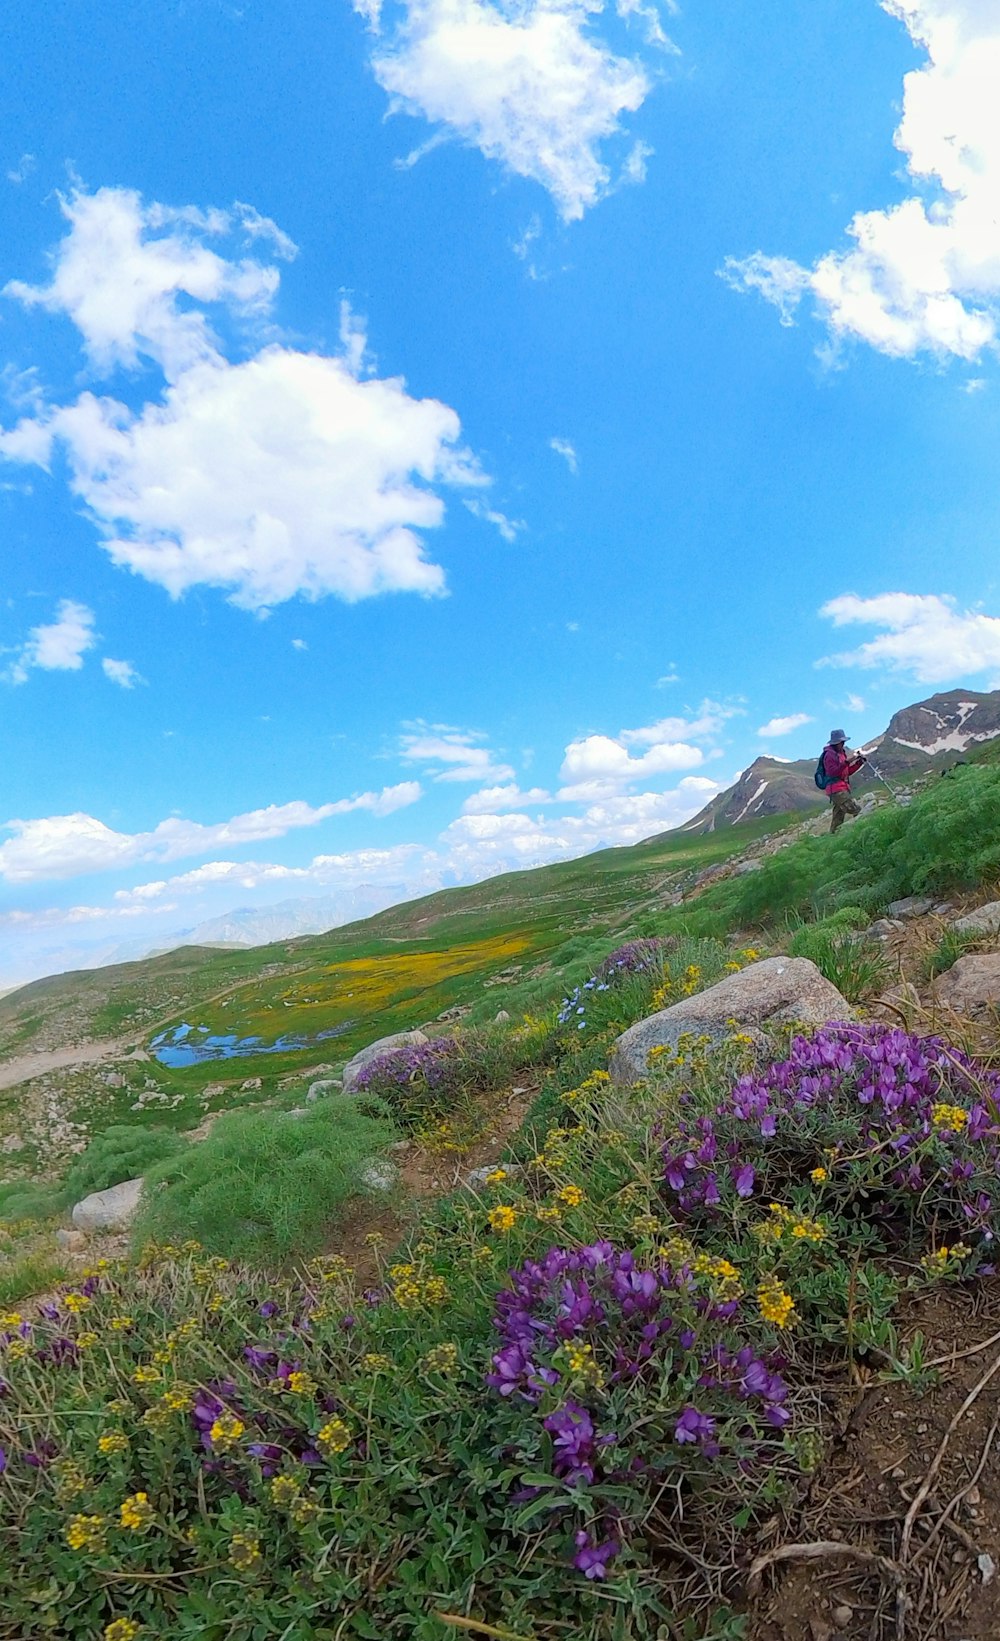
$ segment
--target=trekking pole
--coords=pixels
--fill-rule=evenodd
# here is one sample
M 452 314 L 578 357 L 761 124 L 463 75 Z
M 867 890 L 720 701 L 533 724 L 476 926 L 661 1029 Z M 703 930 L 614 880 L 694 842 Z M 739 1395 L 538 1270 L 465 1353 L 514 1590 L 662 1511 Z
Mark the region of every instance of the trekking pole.
M 899 794 L 870 759 L 863 755 L 865 765 L 878 780 L 886 787 L 890 794 L 897 803 L 900 802 Z

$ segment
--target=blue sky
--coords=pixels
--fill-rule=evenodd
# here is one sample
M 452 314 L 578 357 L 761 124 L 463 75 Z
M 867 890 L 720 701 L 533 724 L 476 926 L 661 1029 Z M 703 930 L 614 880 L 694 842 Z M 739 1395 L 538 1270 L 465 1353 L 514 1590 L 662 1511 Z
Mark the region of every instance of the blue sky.
M 809 7 L 522 0 L 368 0 L 185 0 L 138 13 L 124 0 L 10 0 L 5 16 L 11 72 L 0 108 L 0 986 L 128 942 L 151 944 L 235 906 L 368 889 L 392 897 L 649 835 L 686 819 L 756 754 L 812 755 L 836 721 L 860 741 L 902 704 L 939 688 L 1000 682 L 1000 600 L 997 593 L 1000 114 L 1000 22 L 988 0 L 817 0 Z

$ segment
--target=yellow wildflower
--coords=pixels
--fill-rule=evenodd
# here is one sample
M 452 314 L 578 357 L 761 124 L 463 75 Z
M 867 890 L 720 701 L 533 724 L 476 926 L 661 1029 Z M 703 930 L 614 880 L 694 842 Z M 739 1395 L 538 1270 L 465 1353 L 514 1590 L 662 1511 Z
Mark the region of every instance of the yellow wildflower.
M 591 1344 L 569 1341 L 563 1347 L 559 1354 L 569 1370 L 570 1375 L 595 1389 L 603 1388 L 604 1380 L 603 1373 L 594 1356 Z
M 23 1318 L 20 1312 L 12 1311 L 0 1315 L 0 1328 L 9 1329 L 16 1329 L 22 1325 Z
M 569 1207 L 579 1206 L 585 1200 L 585 1193 L 577 1184 L 569 1183 L 557 1193 L 557 1199 Z
M 106 1519 L 100 1515 L 75 1514 L 69 1521 L 64 1534 L 66 1542 L 71 1549 L 78 1552 L 97 1552 L 103 1549 L 105 1540 Z
M 80 1332 L 76 1339 L 77 1348 L 81 1351 L 85 1351 L 91 1349 L 99 1343 L 99 1335 L 93 1331 Z
M 932 1121 L 935 1128 L 960 1133 L 968 1121 L 968 1112 L 962 1108 L 939 1101 L 932 1107 Z
M 391 1366 L 390 1358 L 383 1353 L 369 1352 L 362 1357 L 362 1366 L 368 1371 L 374 1373 L 388 1370 Z
M 320 1452 L 329 1457 L 343 1452 L 350 1445 L 351 1435 L 349 1427 L 340 1418 L 333 1418 L 324 1425 L 317 1434 L 316 1442 Z
M 132 1316 L 116 1316 L 109 1319 L 109 1325 L 112 1331 L 118 1332 L 125 1331 L 132 1328 L 134 1324 Z
M 555 1223 L 561 1221 L 562 1216 L 561 1211 L 558 1206 L 552 1205 L 544 1205 L 538 1207 L 535 1211 L 535 1218 L 542 1223 Z
M 510 1205 L 499 1205 L 491 1209 L 487 1217 L 490 1227 L 496 1232 L 506 1232 L 511 1230 L 515 1224 L 518 1216 L 516 1210 Z
M 292 1507 L 290 1513 L 293 1523 L 298 1527 L 304 1527 L 316 1519 L 320 1509 L 313 1499 L 301 1498 Z
M 287 1381 L 288 1387 L 293 1393 L 308 1396 L 314 1394 L 317 1388 L 315 1379 L 306 1372 L 297 1370 L 290 1373 Z
M 79 1314 L 90 1306 L 91 1300 L 86 1294 L 72 1292 L 64 1296 L 63 1303 L 67 1311 L 73 1314 Z
M 127 1618 L 114 1619 L 103 1631 L 103 1641 L 134 1641 L 141 1633 L 141 1626 L 134 1620 Z
M 165 1392 L 162 1398 L 162 1406 L 170 1412 L 188 1412 L 193 1404 L 193 1393 L 189 1386 L 177 1383 Z
M 131 1376 L 134 1383 L 138 1385 L 146 1385 L 158 1382 L 161 1377 L 159 1369 L 155 1366 L 147 1364 L 138 1366 Z
M 99 1438 L 98 1448 L 101 1453 L 106 1455 L 122 1453 L 128 1450 L 129 1444 L 128 1438 L 123 1432 L 111 1432 Z
M 456 1344 L 448 1342 L 436 1346 L 426 1353 L 421 1365 L 425 1372 L 434 1372 L 442 1374 L 448 1374 L 456 1370 L 458 1363 L 458 1348 Z
M 84 1492 L 90 1484 L 86 1475 L 78 1463 L 70 1459 L 62 1459 L 53 1464 L 51 1472 L 57 1496 L 61 1501 L 68 1501 Z
M 245 1427 L 242 1421 L 231 1413 L 223 1412 L 213 1423 L 209 1431 L 211 1443 L 218 1451 L 227 1451 L 237 1444 L 244 1433 Z
M 422 1294 L 423 1301 L 429 1305 L 439 1305 L 444 1304 L 449 1296 L 449 1290 L 447 1282 L 442 1276 L 431 1276 L 424 1282 Z
M 825 1181 L 828 1177 L 828 1171 L 824 1166 L 820 1165 L 810 1171 L 810 1178 L 817 1184 Z
M 486 1185 L 496 1185 L 502 1183 L 507 1177 L 507 1170 L 501 1167 L 497 1167 L 489 1172 L 485 1178 Z
M 298 1479 L 290 1475 L 285 1474 L 274 1477 L 270 1484 L 269 1492 L 272 1502 L 279 1507 L 286 1507 L 291 1504 L 299 1497 L 301 1490 L 301 1485 Z
M 259 1542 L 256 1536 L 242 1531 L 236 1531 L 231 1536 L 229 1550 L 229 1561 L 234 1568 L 241 1572 L 250 1572 L 256 1570 L 262 1560 Z
M 29 1346 L 26 1340 L 22 1338 L 15 1338 L 9 1342 L 6 1348 L 6 1354 L 10 1360 L 17 1360 L 22 1359 L 28 1355 Z
M 138 1532 L 144 1530 L 152 1523 L 155 1513 L 154 1509 L 145 1491 L 139 1491 L 125 1499 L 120 1506 L 120 1525 L 127 1530 Z
M 757 1289 L 757 1299 L 759 1308 L 763 1319 L 780 1329 L 790 1328 L 797 1319 L 792 1297 L 773 1276 L 762 1280 Z

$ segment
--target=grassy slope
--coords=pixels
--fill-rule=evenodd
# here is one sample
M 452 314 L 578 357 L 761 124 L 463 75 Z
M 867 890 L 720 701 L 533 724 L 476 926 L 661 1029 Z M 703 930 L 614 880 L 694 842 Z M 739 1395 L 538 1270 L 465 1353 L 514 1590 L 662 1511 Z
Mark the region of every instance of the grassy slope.
M 441 891 L 329 933 L 247 950 L 186 948 L 142 962 L 48 978 L 0 999 L 0 1058 L 105 1035 L 139 1043 L 163 1026 L 183 1020 L 271 1042 L 288 1033 L 310 1036 L 354 1022 L 329 1050 L 339 1058 L 379 1033 L 427 1021 L 455 1003 L 483 1000 L 483 981 L 528 973 L 549 962 L 560 971 L 559 953 L 571 936 L 615 937 L 645 912 L 657 909 L 673 886 L 691 874 L 742 851 L 747 844 L 789 824 L 783 816 L 703 838 L 680 833 L 554 865 L 495 877 L 475 885 Z M 316 1044 L 305 1050 L 198 1068 L 189 1075 L 199 1082 L 226 1073 L 244 1076 L 291 1070 L 317 1059 Z M 487 993 L 501 1007 L 502 987 Z

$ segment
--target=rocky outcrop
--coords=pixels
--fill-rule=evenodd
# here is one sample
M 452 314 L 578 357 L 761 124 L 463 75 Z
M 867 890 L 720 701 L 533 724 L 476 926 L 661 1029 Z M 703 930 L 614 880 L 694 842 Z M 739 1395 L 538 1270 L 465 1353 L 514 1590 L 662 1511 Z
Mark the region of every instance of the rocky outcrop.
M 1000 935 L 1000 901 L 994 901 L 985 904 L 953 922 L 952 927 L 958 933 L 990 937 Z
M 72 1211 L 72 1223 L 77 1230 L 88 1233 L 106 1230 L 117 1230 L 126 1228 L 134 1218 L 138 1209 L 143 1185 L 143 1178 L 134 1178 L 102 1191 L 91 1194 L 76 1204 Z
M 853 1012 L 841 994 L 808 959 L 777 957 L 757 962 L 700 993 L 679 1002 L 636 1023 L 615 1042 L 609 1066 L 614 1082 L 627 1087 L 646 1075 L 650 1050 L 660 1045 L 675 1048 L 682 1034 L 695 1034 L 719 1042 L 729 1035 L 734 1019 L 739 1029 L 755 1030 L 766 1025 L 797 1021 L 812 1025 L 853 1018 Z
M 945 1007 L 974 1018 L 1000 1006 L 1000 952 L 962 957 L 934 983 L 934 999 Z
M 345 1066 L 342 1073 L 343 1093 L 353 1093 L 360 1072 L 374 1060 L 396 1049 L 425 1043 L 429 1040 L 424 1033 L 418 1030 L 392 1034 L 377 1040 L 358 1052 Z

